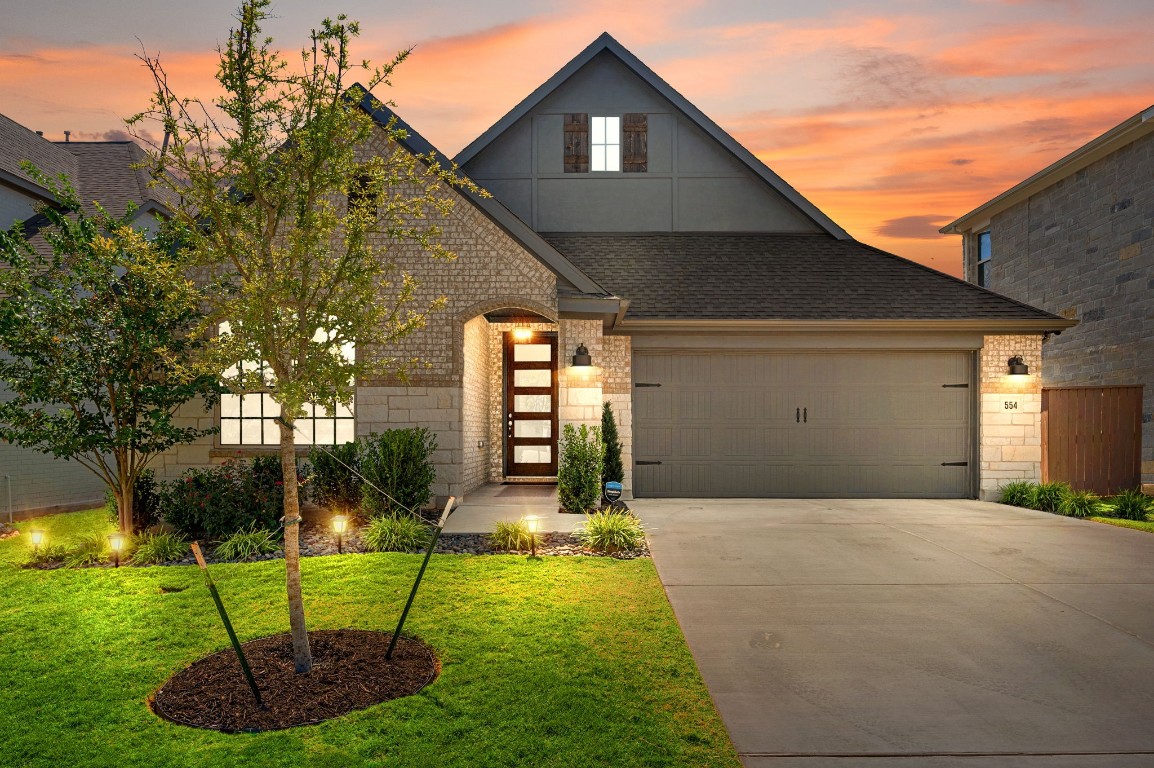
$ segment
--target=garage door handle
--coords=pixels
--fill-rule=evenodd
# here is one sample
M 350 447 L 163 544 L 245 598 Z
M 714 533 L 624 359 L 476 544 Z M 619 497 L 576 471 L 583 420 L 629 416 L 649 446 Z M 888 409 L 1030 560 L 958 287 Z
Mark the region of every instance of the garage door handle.
M 797 409 L 796 419 L 797 423 L 800 423 L 800 408 Z
M 941 463 L 941 466 L 968 466 L 968 462 L 964 461 L 960 462 L 945 462 Z
M 807 408 L 803 408 L 803 423 L 807 423 L 808 419 L 808 410 Z
M 636 460 L 635 465 L 660 465 L 663 463 L 660 461 L 654 461 Z

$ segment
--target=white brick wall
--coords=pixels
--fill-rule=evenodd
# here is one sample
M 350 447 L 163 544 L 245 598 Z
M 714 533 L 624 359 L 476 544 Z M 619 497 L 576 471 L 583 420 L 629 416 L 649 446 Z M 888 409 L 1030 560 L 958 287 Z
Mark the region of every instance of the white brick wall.
M 980 356 L 980 432 L 979 499 L 998 500 L 1002 484 L 1016 480 L 1041 481 L 1041 335 L 1022 336 L 986 336 Z M 1020 355 L 1029 367 L 1031 376 L 1023 381 L 1008 378 L 1008 358 Z

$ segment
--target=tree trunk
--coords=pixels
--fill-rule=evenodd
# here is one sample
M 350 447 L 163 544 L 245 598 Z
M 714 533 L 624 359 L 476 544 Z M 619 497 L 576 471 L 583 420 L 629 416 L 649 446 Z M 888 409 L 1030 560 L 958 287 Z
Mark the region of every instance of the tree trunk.
M 134 531 L 133 509 L 134 489 L 134 483 L 128 476 L 127 457 L 118 457 L 117 465 L 119 490 L 116 494 L 118 507 L 118 517 L 119 531 L 126 535 L 132 535 Z
M 293 646 L 295 670 L 298 674 L 309 673 L 312 667 L 312 657 L 306 627 L 301 585 L 299 543 L 299 506 L 295 448 L 292 422 L 283 419 L 280 424 L 280 450 L 283 486 L 284 542 L 286 577 L 290 624 Z

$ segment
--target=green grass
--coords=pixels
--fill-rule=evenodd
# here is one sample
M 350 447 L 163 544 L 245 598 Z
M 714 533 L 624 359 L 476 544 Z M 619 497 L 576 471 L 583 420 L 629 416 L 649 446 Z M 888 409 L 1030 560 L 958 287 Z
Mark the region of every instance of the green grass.
M 1154 522 L 1150 521 L 1140 521 L 1107 517 L 1093 517 L 1091 519 L 1097 522 L 1154 533 Z
M 261 734 L 228 735 L 178 726 L 156 718 L 144 700 L 178 669 L 229 644 L 196 567 L 168 567 L 40 571 L 17 568 L 27 557 L 27 539 L 23 536 L 0 542 L 0 665 L 0 764 L 28 766 L 423 766 L 740 766 L 697 672 L 650 560 L 434 555 L 405 630 L 435 647 L 443 666 L 441 677 L 420 693 L 314 726 Z M 306 558 L 301 564 L 310 628 L 392 629 L 420 563 L 421 555 L 377 554 Z M 214 565 L 211 570 L 242 641 L 287 630 L 282 561 Z M 49 541 L 109 529 L 102 510 L 40 519 Z

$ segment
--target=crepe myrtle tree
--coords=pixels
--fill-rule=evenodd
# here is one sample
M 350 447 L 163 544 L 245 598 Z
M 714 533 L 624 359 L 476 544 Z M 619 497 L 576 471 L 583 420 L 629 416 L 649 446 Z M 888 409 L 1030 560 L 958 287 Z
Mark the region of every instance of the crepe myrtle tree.
M 151 120 L 162 126 L 167 140 L 149 152 L 153 174 L 182 199 L 175 218 L 184 226 L 183 249 L 220 284 L 210 292 L 211 318 L 229 329 L 214 338 L 212 350 L 230 391 L 265 392 L 277 403 L 283 487 L 286 581 L 296 671 L 308 672 L 312 664 L 302 600 L 299 565 L 299 511 L 294 426 L 308 403 L 350 405 L 356 378 L 371 374 L 400 373 L 408 363 L 386 355 L 392 343 L 424 325 L 429 312 L 443 306 L 444 297 L 417 304 L 417 280 L 394 264 L 397 247 L 419 248 L 436 260 L 454 257 L 439 241 L 440 230 L 432 221 L 449 213 L 453 203 L 450 186 L 462 186 L 474 195 L 482 192 L 431 156 L 417 157 L 399 148 L 403 133 L 392 124 L 380 129 L 361 106 L 367 90 L 349 82 L 358 74 L 369 90 L 388 84 L 394 68 L 410 54 L 404 50 L 383 67 L 351 61 L 348 50 L 360 27 L 343 16 L 322 21 L 292 66 L 260 32 L 269 14 L 269 0 L 247 0 L 240 8 L 226 45 L 220 50 L 217 76 L 222 94 L 209 102 L 177 96 L 159 59 L 141 55 L 155 79 L 151 108 L 128 121 L 132 131 Z M 385 132 L 387 151 L 371 153 L 365 147 L 378 129 Z M 352 361 L 341 352 L 352 344 L 359 352 Z M 260 361 L 260 365 L 235 366 L 236 361 Z
M 206 342 L 199 334 L 198 290 L 174 260 L 165 236 L 154 239 L 133 225 L 133 209 L 116 218 L 97 205 L 92 213 L 84 211 L 76 192 L 64 177 L 54 181 L 26 163 L 25 171 L 54 193 L 60 208 L 45 206 L 39 211 L 48 221 L 38 232 L 49 248 L 38 249 L 27 237 L 21 224 L 0 233 L 0 380 L 10 390 L 11 398 L 0 402 L 0 438 L 85 466 L 103 481 L 117 501 L 120 531 L 133 533 L 133 494 L 136 480 L 154 457 L 175 445 L 190 442 L 214 431 L 179 425 L 173 418 L 181 404 L 199 399 L 208 408 L 218 392 L 215 375 L 209 374 L 197 359 Z

